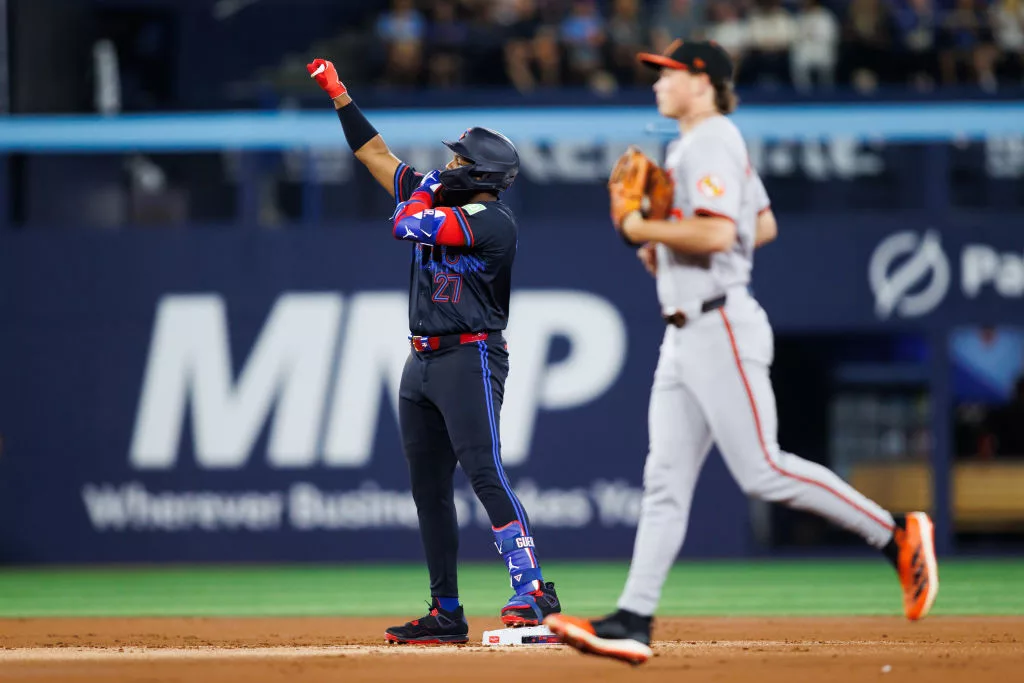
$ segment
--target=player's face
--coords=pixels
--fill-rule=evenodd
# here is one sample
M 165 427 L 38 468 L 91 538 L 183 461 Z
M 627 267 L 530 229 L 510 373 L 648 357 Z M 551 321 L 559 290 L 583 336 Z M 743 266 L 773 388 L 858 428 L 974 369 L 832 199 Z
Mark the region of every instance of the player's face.
M 680 69 L 662 68 L 659 79 L 653 85 L 659 113 L 663 116 L 671 118 L 677 118 L 685 114 L 689 104 L 690 82 L 691 78 L 689 73 Z
M 452 170 L 458 167 L 468 165 L 472 163 L 471 161 L 457 154 L 455 154 L 450 162 L 446 165 L 445 170 Z
M 663 116 L 670 118 L 679 118 L 687 115 L 704 88 L 704 79 L 693 75 L 686 71 L 680 69 L 662 68 L 660 77 L 653 86 L 655 94 L 659 113 Z

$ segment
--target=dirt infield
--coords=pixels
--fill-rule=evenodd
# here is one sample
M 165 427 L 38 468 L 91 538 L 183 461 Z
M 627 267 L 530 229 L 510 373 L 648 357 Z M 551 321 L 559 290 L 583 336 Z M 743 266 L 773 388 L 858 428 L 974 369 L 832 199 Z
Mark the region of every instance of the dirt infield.
M 581 683 L 585 681 L 691 681 L 780 683 L 811 682 L 837 683 L 872 681 L 983 682 L 1020 680 L 1024 670 L 1024 618 L 936 618 L 913 624 L 894 618 L 813 619 L 809 618 L 664 619 L 657 625 L 655 658 L 641 668 L 584 656 L 560 646 L 500 649 L 471 646 L 408 647 L 382 645 L 382 631 L 395 619 L 306 618 L 276 619 L 0 619 L 0 679 L 4 681 L 146 681 L 242 681 L 246 683 L 320 681 L 352 683 L 421 680 L 443 676 L 444 683 L 512 680 L 533 683 Z M 481 629 L 499 627 L 496 621 L 475 619 L 470 643 L 479 643 Z

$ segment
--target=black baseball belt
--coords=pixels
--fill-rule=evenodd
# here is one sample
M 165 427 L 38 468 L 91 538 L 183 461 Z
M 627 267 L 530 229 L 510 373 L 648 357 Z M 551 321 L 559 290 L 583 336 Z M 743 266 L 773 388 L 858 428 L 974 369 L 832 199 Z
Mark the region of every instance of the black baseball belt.
M 720 308 L 724 306 L 728 297 L 724 294 L 718 297 L 704 301 L 701 306 L 701 313 L 706 313 Z M 669 315 L 663 314 L 662 317 L 666 324 L 681 328 L 687 323 L 687 317 L 682 311 L 677 311 Z

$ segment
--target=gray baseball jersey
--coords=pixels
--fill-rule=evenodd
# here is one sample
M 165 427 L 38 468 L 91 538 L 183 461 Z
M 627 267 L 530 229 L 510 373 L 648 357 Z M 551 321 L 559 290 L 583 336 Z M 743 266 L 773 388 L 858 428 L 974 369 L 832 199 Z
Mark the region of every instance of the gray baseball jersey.
M 894 523 L 891 514 L 861 494 L 827 468 L 781 450 L 776 438 L 777 414 L 769 370 L 773 357 L 773 334 L 765 312 L 749 292 L 758 215 L 769 205 L 764 186 L 749 164 L 746 147 L 738 129 L 724 116 L 707 119 L 670 147 L 666 164 L 675 181 L 675 216 L 689 218 L 702 215 L 727 217 L 737 225 L 736 245 L 724 252 L 701 256 L 685 255 L 658 244 L 657 292 L 664 311 L 681 310 L 688 318 L 682 327 L 667 325 L 653 382 L 648 415 L 649 450 L 644 469 L 644 495 L 629 576 L 618 607 L 643 615 L 654 614 L 665 579 L 683 544 L 695 485 L 711 445 L 715 443 L 732 475 L 747 495 L 820 514 L 881 548 L 892 538 Z M 701 302 L 727 295 L 724 307 L 701 312 Z
M 736 224 L 737 240 L 732 250 L 707 256 L 693 256 L 674 252 L 663 245 L 658 246 L 658 295 L 663 309 L 667 312 L 692 308 L 693 303 L 713 298 L 736 286 L 745 286 L 749 283 L 753 264 L 757 215 L 770 205 L 763 183 L 750 164 L 745 143 L 737 127 L 725 116 L 716 116 L 704 121 L 684 137 L 669 144 L 665 167 L 674 183 L 674 205 L 677 217 L 718 216 L 728 218 Z

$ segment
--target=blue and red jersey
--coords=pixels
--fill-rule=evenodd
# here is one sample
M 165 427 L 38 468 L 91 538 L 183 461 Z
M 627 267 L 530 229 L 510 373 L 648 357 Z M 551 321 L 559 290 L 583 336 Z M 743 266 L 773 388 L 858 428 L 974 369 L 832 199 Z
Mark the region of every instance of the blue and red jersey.
M 411 334 L 429 336 L 504 330 L 507 325 L 511 285 L 511 272 L 517 249 L 517 224 L 512 211 L 501 200 L 465 204 L 461 206 L 445 206 L 442 189 L 439 200 L 427 189 L 419 189 L 423 176 L 402 162 L 395 172 L 395 195 L 398 205 L 392 219 L 395 239 L 414 242 L 410 279 L 409 323 Z

